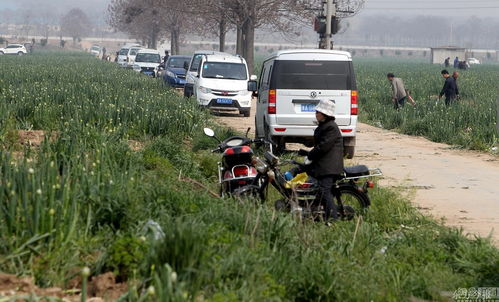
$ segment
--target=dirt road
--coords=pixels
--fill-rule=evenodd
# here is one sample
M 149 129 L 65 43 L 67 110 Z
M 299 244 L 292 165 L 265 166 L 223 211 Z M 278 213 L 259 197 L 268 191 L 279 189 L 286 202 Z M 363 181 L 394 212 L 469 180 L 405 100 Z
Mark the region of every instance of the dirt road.
M 404 135 L 363 124 L 359 124 L 356 152 L 353 162 L 381 168 L 384 174 L 381 185 L 405 188 L 403 193 L 410 194 L 414 204 L 424 212 L 439 218 L 443 217 L 447 225 L 456 226 L 462 226 L 466 233 L 487 236 L 492 233 L 492 237 L 496 246 L 499 246 L 499 167 L 499 158 L 482 153 L 452 149 L 449 145 L 434 143 L 423 138 Z M 225 114 L 217 116 L 217 120 L 221 123 L 244 132 L 249 127 L 254 128 L 254 109 L 250 118 L 245 118 L 239 115 Z M 297 149 L 301 145 L 290 145 L 287 149 Z

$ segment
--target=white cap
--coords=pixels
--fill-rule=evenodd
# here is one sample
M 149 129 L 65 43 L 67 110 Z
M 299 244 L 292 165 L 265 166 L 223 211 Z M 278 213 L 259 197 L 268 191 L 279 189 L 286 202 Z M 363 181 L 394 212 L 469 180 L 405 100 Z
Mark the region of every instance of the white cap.
M 332 117 L 334 116 L 335 112 L 335 102 L 332 100 L 320 100 L 319 104 L 318 105 L 315 110 L 324 114 L 325 115 Z

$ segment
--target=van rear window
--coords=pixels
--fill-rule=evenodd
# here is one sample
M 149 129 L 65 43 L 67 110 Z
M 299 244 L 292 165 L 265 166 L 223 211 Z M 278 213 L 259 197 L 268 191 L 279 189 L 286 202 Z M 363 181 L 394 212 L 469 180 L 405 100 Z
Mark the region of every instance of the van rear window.
M 352 62 L 347 61 L 293 61 L 279 60 L 275 62 L 271 85 L 272 89 L 304 89 L 327 90 L 356 90 L 355 79 L 353 72 Z

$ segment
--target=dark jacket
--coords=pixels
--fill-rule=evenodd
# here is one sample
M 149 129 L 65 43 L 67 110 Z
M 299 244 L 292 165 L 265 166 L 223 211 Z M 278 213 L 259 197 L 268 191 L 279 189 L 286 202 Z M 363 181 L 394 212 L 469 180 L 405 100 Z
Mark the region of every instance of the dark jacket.
M 319 177 L 329 175 L 341 174 L 344 172 L 343 159 L 343 141 L 341 133 L 333 118 L 320 123 L 314 132 L 314 148 L 309 152 L 308 157 L 312 162 L 315 177 Z
M 457 97 L 459 94 L 459 90 L 457 82 L 457 79 L 455 78 L 453 78 L 455 83 L 455 93 Z
M 444 85 L 440 93 L 440 98 L 443 94 L 447 98 L 455 98 L 456 94 L 456 84 L 455 80 L 451 77 L 447 77 L 449 78 L 446 78 Z

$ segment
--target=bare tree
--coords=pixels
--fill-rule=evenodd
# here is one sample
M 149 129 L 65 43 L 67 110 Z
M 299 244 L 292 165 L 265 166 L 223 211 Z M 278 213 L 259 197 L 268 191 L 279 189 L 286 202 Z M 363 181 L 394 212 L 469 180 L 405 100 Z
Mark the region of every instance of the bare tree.
M 225 8 L 233 0 L 192 0 L 190 15 L 194 16 L 203 25 L 201 26 L 192 28 L 199 33 L 217 36 L 219 40 L 219 51 L 225 52 L 226 36 L 232 25 L 231 20 L 234 19 L 230 17 L 231 12 Z
M 161 34 L 161 20 L 160 13 L 157 7 L 160 1 L 158 0 L 113 0 L 108 7 L 108 18 L 107 23 L 116 30 L 127 33 L 131 36 L 148 44 L 149 47 L 156 48 L 158 39 Z
M 265 26 L 276 31 L 287 31 L 291 29 L 297 20 L 301 20 L 309 18 L 310 12 L 305 9 L 310 5 L 310 0 L 234 0 L 224 3 L 224 9 L 228 11 L 228 16 L 232 23 L 235 24 L 237 32 L 237 53 L 246 58 L 250 72 L 253 72 L 254 66 L 254 45 L 255 29 Z
M 125 32 L 134 37 L 146 42 L 150 48 L 157 48 L 157 42 L 168 35 L 170 36 L 172 54 L 178 54 L 180 46 L 181 36 L 182 32 L 187 26 L 189 19 L 185 17 L 189 3 L 184 1 L 164 0 L 113 0 L 108 8 L 108 18 L 107 22 L 116 30 Z
M 73 8 L 67 13 L 62 17 L 61 24 L 61 34 L 65 34 L 70 36 L 73 38 L 73 42 L 76 42 L 76 40 L 80 39 L 86 35 L 91 31 L 92 27 L 91 23 L 86 15 L 81 9 L 77 8 Z

